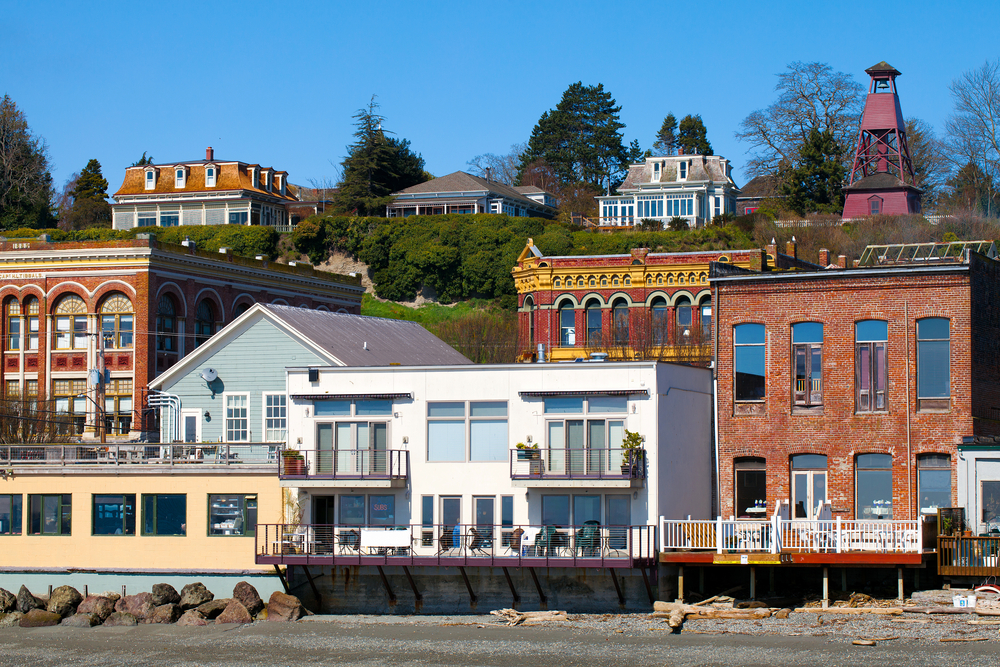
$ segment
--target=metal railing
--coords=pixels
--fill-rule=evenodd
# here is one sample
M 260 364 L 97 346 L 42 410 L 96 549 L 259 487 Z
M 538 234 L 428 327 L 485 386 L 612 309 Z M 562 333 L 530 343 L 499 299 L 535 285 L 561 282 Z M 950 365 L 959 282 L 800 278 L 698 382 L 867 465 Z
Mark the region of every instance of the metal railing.
M 889 553 L 921 553 L 924 547 L 920 520 L 844 520 L 839 518 L 826 520 L 782 519 L 775 517 L 769 520 L 724 520 L 720 517 L 714 520 L 660 520 L 660 551 L 695 550 L 778 553 L 788 552 L 833 553 L 858 552 Z
M 645 451 L 619 448 L 603 449 L 591 449 L 557 448 L 548 447 L 540 449 L 509 449 L 510 479 L 645 479 Z
M 974 537 L 938 535 L 937 539 L 938 549 L 937 556 L 938 574 L 944 576 L 960 576 L 993 577 L 1000 576 L 1000 536 Z
M 464 562 L 483 565 L 498 564 L 512 566 L 605 566 L 628 567 L 637 562 L 650 563 L 656 558 L 656 526 L 602 526 L 591 522 L 581 526 L 562 527 L 533 525 L 391 525 L 367 526 L 328 524 L 257 524 L 255 554 L 258 563 L 337 563 L 417 565 L 446 565 Z
M 303 479 L 404 479 L 408 476 L 409 462 L 409 451 L 405 450 L 350 450 L 284 450 L 280 458 L 279 474 L 281 478 Z
M 78 444 L 0 445 L 0 467 L 27 466 L 104 465 L 108 466 L 162 464 L 177 465 L 231 465 L 276 466 L 278 452 L 281 446 L 277 443 L 233 443 L 135 444 Z

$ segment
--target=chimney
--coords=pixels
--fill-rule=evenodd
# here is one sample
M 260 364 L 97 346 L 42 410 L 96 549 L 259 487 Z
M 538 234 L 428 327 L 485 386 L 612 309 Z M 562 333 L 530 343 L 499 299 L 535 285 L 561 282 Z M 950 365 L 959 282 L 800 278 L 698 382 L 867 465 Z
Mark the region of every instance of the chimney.
M 824 268 L 830 265 L 830 254 L 828 249 L 823 248 L 819 250 L 819 264 Z
M 792 240 L 786 243 L 786 255 L 790 256 L 797 259 L 797 243 L 795 238 L 793 235 Z
M 207 147 L 206 150 L 206 161 L 213 161 L 214 159 L 214 151 L 212 147 Z
M 678 156 L 683 156 L 684 154 L 684 150 L 682 146 L 678 146 L 677 153 Z
M 771 256 L 772 258 L 776 258 L 777 250 L 776 239 L 772 238 L 771 242 L 766 247 L 766 254 Z
M 845 255 L 838 255 L 837 261 L 837 265 L 841 268 L 846 269 L 847 265 L 846 263 L 846 259 L 847 259 Z

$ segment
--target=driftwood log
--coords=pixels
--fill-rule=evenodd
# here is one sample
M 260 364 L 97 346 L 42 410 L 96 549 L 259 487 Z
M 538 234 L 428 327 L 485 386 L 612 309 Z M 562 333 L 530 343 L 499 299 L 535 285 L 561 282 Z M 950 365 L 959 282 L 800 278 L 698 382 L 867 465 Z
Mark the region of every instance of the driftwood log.
M 530 625 L 549 622 L 565 622 L 570 620 L 566 611 L 535 611 L 521 612 L 508 608 L 507 609 L 495 610 L 491 611 L 490 613 L 506 621 L 508 626 L 524 625 Z
M 794 612 L 801 613 L 824 614 L 865 614 L 888 615 L 901 615 L 905 609 L 897 607 L 868 607 L 838 607 L 820 608 L 801 607 L 794 609 Z

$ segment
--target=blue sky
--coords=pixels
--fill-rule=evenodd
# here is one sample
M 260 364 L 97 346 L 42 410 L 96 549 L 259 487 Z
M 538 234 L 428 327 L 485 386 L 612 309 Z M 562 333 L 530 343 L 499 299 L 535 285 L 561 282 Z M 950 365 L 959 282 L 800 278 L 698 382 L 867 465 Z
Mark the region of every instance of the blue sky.
M 125 168 L 147 151 L 158 163 L 203 158 L 205 146 L 213 145 L 217 158 L 254 162 L 288 171 L 294 184 L 334 178 L 354 129 L 351 116 L 376 94 L 388 129 L 409 140 L 434 175 L 460 170 L 477 153 L 506 153 L 511 144 L 526 140 L 542 112 L 555 106 L 570 82 L 603 83 L 622 107 L 625 138 L 648 148 L 666 113 L 701 113 L 716 153 L 732 159 L 741 185 L 746 147 L 732 137 L 745 115 L 774 101 L 775 75 L 793 61 L 823 61 L 865 83 L 864 69 L 883 59 L 902 71 L 899 88 L 904 115 L 925 119 L 940 135 L 952 107 L 948 85 L 963 72 L 1000 57 L 997 2 L 682 2 L 433 2 L 223 2 L 119 3 L 31 2 L 0 0 L 0 94 L 9 94 L 26 115 L 31 128 L 48 142 L 56 187 L 97 157 L 113 192 L 120 186 Z

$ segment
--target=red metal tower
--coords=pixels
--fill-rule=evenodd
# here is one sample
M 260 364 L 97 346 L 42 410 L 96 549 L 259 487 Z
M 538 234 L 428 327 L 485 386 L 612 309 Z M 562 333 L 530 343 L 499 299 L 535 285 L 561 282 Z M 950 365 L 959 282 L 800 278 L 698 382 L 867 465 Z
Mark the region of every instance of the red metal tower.
M 865 70 L 871 80 L 863 114 L 857 146 L 851 170 L 843 217 L 850 218 L 881 214 L 900 215 L 920 212 L 920 190 L 916 187 L 912 163 L 906 138 L 905 125 L 894 80 L 902 73 L 883 61 Z

